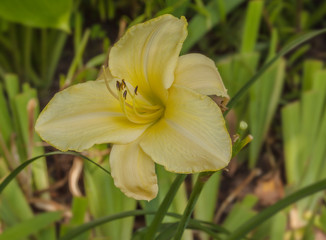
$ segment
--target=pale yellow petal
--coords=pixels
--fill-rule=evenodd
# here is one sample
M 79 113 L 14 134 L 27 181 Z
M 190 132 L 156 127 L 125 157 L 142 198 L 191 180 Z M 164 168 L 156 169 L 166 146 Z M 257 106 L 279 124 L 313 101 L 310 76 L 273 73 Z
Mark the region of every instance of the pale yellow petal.
M 179 19 L 170 15 L 164 15 L 141 24 L 136 25 L 130 28 L 127 32 L 111 49 L 109 57 L 109 67 L 113 76 L 130 82 L 134 87 L 138 86 L 138 91 L 143 95 L 153 100 L 157 103 L 166 101 L 167 95 L 167 90 L 171 85 L 174 79 L 174 72 L 178 59 L 182 44 L 186 37 L 187 33 L 186 27 L 187 23 L 184 17 Z
M 56 94 L 41 113 L 36 123 L 35 129 L 41 137 L 44 140 L 62 151 L 71 150 L 81 151 L 89 148 L 95 144 L 106 143 L 128 143 L 133 141 L 141 135 L 149 125 L 139 125 L 133 124 L 127 120 L 121 111 L 119 102 L 110 94 L 105 85 L 104 81 L 90 81 L 85 83 L 75 85 L 64 90 Z
M 197 91 L 202 94 L 207 95 L 214 95 L 219 96 L 224 98 L 226 102 L 229 100 L 229 97 L 220 75 L 215 64 L 212 60 L 205 56 L 197 53 L 190 54 L 184 55 L 179 58 L 175 73 L 175 80 L 174 84 L 184 86 L 192 89 Z
M 166 108 L 165 116 L 157 123 L 149 128 L 144 135 L 140 143 L 141 147 L 155 162 L 162 165 L 169 171 L 180 173 L 189 173 L 207 171 L 215 171 L 225 167 L 230 162 L 232 146 L 230 137 L 226 128 L 224 119 L 219 107 L 208 97 L 187 88 L 179 87 L 171 87 L 170 93 Z
M 157 179 L 155 171 L 155 164 L 149 156 L 145 154 L 139 146 L 138 140 L 134 142 L 129 144 L 123 145 L 114 145 L 111 151 L 110 158 L 111 174 L 114 180 L 115 185 L 126 195 L 135 199 L 140 200 L 150 200 L 156 197 L 158 190 Z

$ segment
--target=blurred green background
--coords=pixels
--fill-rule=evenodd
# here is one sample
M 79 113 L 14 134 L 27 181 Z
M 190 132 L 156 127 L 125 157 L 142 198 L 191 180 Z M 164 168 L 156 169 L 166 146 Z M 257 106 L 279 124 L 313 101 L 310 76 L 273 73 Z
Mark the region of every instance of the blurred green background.
M 1 0 L 0 7 L 0 181 L 24 161 L 54 150 L 40 140 L 34 131 L 34 123 L 40 111 L 56 92 L 72 84 L 96 79 L 101 66 L 106 64 L 108 50 L 130 26 L 167 13 L 178 17 L 185 16 L 189 23 L 188 29 L 189 33 L 181 53 L 198 52 L 206 55 L 214 60 L 231 97 L 289 42 L 310 31 L 326 28 L 326 0 L 159 0 L 52 0 Z M 299 189 L 326 178 L 326 68 L 326 35 L 320 35 L 295 48 L 283 57 L 279 58 L 264 72 L 241 100 L 226 116 L 231 136 L 238 135 L 241 139 L 251 133 L 254 140 L 230 164 L 227 171 L 214 174 L 206 185 L 196 206 L 193 218 L 217 223 L 231 232 L 262 210 Z M 150 202 L 137 202 L 124 196 L 113 184 L 112 179 L 97 167 L 74 156 L 55 155 L 41 158 L 23 170 L 17 177 L 0 195 L 0 240 L 30 239 L 45 240 L 58 239 L 77 226 L 101 217 L 136 209 L 157 210 L 176 175 L 166 172 L 162 167 L 157 166 L 160 190 L 158 197 Z M 326 198 L 323 192 L 304 199 L 279 212 L 248 235 L 247 239 L 308 239 L 326 239 Z M 141 239 L 141 233 L 153 220 L 152 214 L 145 217 L 131 217 L 103 224 L 89 230 L 73 239 Z M 189 176 L 178 192 L 169 211 L 182 214 L 196 176 Z M 100 145 L 82 153 L 108 170 L 109 149 L 108 145 Z M 188 229 L 184 235 L 183 239 L 210 239 L 210 234 Z M 162 225 L 156 239 L 171 239 L 174 225 Z M 216 234 L 216 239 L 228 239 L 228 234 Z M 240 120 L 248 123 L 248 128 L 239 128 Z M 174 222 L 176 218 L 166 217 L 164 223 Z

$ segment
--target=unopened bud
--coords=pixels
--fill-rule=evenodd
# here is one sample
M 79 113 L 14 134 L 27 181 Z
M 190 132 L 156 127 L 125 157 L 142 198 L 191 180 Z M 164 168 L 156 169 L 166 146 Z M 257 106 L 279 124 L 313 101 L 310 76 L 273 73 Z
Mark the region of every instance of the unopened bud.
M 248 128 L 248 124 L 244 121 L 241 121 L 240 124 L 240 129 L 242 130 L 246 130 Z

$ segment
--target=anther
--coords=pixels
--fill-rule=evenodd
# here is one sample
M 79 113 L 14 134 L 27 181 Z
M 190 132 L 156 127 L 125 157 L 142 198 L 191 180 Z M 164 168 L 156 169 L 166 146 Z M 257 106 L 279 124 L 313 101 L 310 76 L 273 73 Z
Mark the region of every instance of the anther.
M 125 90 L 123 94 L 124 99 L 126 99 L 127 95 L 127 91 Z
M 119 92 L 121 88 L 121 83 L 118 81 L 116 81 L 116 87 Z
M 122 87 L 121 85 L 122 89 L 126 88 L 126 84 L 123 78 L 122 81 L 122 85 L 121 83 Z
M 134 90 L 135 95 L 137 95 L 138 86 L 136 86 Z

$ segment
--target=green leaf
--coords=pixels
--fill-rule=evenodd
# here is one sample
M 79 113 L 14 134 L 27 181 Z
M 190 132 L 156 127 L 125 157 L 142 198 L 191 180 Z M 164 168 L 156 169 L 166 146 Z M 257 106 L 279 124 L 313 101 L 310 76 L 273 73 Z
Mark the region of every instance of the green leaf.
M 221 175 L 219 171 L 211 176 L 203 188 L 202 192 L 198 199 L 196 206 L 195 205 L 194 215 L 196 219 L 204 220 L 213 222 L 214 215 L 216 208 L 216 203 L 218 198 L 218 194 L 220 182 L 220 177 Z M 201 239 L 209 239 L 209 235 L 205 234 L 200 234 Z M 195 175 L 192 175 L 193 179 L 194 179 Z
M 153 214 L 157 215 L 157 212 L 153 211 L 139 210 L 134 210 L 132 211 L 123 212 L 116 214 L 112 215 L 103 217 L 86 223 L 68 232 L 66 235 L 62 236 L 59 240 L 70 240 L 86 231 L 106 223 L 112 221 L 124 218 L 131 217 L 140 216 L 148 214 Z M 203 221 L 198 220 L 190 219 L 188 227 L 194 229 L 202 230 L 208 233 L 218 233 L 229 234 L 228 230 L 218 225 Z M 167 216 L 171 216 L 180 219 L 182 218 L 182 215 L 177 214 L 173 213 L 166 213 Z M 140 236 L 144 236 L 142 234 L 143 230 L 140 230 L 141 233 Z M 156 230 L 159 231 L 160 227 Z M 183 176 L 182 174 L 177 176 Z
M 228 215 L 223 223 L 223 226 L 232 232 L 233 231 L 239 226 L 255 215 L 255 213 L 252 209 L 257 202 L 258 200 L 256 196 L 249 194 L 242 200 L 242 201 L 235 204 L 232 209 L 228 214 Z
M 110 172 L 90 159 L 78 153 L 72 152 L 63 152 L 55 151 L 57 152 L 52 152 L 41 155 L 33 158 L 29 160 L 25 161 L 15 169 L 1 182 L 0 187 L 0 193 L 4 190 L 7 185 L 20 173 L 23 169 L 36 160 L 45 156 L 49 156 L 59 154 L 63 154 L 74 155 L 82 158 L 94 164 L 98 167 L 100 168 L 108 174 L 111 175 Z
M 300 135 L 298 129 L 300 129 L 300 122 L 299 124 L 300 116 L 300 106 L 299 102 L 294 102 L 289 104 L 282 108 L 281 112 L 282 118 L 282 126 L 284 143 L 285 165 L 286 174 L 288 186 L 295 184 L 300 178 L 299 172 L 300 169 L 297 163 L 298 153 L 297 149 L 298 149 L 300 137 L 298 136 Z
M 215 172 L 200 172 L 198 176 L 195 184 L 193 188 L 187 204 L 181 219 L 177 227 L 176 232 L 174 239 L 177 240 L 181 239 L 182 236 L 189 222 L 193 211 L 199 196 L 205 184 L 210 177 Z
M 251 168 L 255 166 L 262 145 L 269 128 L 271 122 L 277 107 L 282 91 L 285 72 L 285 60 L 282 58 L 276 62 L 261 76 L 260 80 L 254 84 L 250 90 L 250 108 L 249 106 L 250 131 L 254 139 L 250 145 L 250 154 L 249 165 Z
M 7 102 L 4 93 L 3 88 L 1 82 L 0 84 L 0 113 L 1 111 L 0 118 L 0 132 L 6 145 L 9 146 L 9 143 L 10 137 L 12 133 L 12 124 L 10 115 Z
M 312 60 L 308 60 L 304 61 L 303 68 L 303 84 L 302 91 L 306 91 L 311 89 L 312 88 L 313 80 L 313 76 L 317 71 L 322 69 L 323 66 L 323 62 L 322 61 L 316 60 L 310 59 Z
M 325 109 L 326 93 L 326 84 L 325 80 L 326 74 L 326 70 L 317 70 L 322 67 L 319 61 L 309 60 L 304 63 L 305 72 L 303 78 L 306 83 L 302 87 L 301 99 L 295 103 L 289 104 L 282 109 L 282 120 L 284 141 L 283 142 L 284 146 L 286 170 L 288 182 L 292 188 L 291 190 L 299 189 L 326 177 L 326 173 L 324 169 L 324 160 L 326 156 L 326 151 L 324 141 L 326 134 L 326 113 Z M 308 210 L 313 212 L 322 194 L 317 194 L 309 198 L 300 201 L 297 205 L 300 215 Z
M 186 40 L 183 45 L 182 52 L 182 54 L 187 53 L 193 45 L 197 43 L 200 39 L 220 21 L 220 17 L 218 13 L 219 6 L 217 5 L 221 5 L 215 0 L 208 2 L 206 8 L 208 12 L 210 16 L 210 20 L 209 24 L 207 21 L 207 17 L 199 13 L 189 22 L 188 31 L 188 36 Z M 224 0 L 225 14 L 229 13 L 236 7 L 241 3 L 244 1 L 242 0 Z
M 74 227 L 75 227 L 80 224 L 83 224 L 85 219 L 85 215 L 87 214 L 87 210 L 88 204 L 87 199 L 84 197 L 75 197 L 73 198 L 72 207 L 72 217 L 69 223 L 64 225 L 61 225 L 60 231 L 60 235 L 62 235 L 64 234 Z M 79 238 L 75 240 L 85 240 L 89 239 L 89 232 L 85 232 L 83 235 L 79 236 Z
M 326 179 L 323 180 L 302 189 L 286 197 L 279 201 L 275 204 L 265 209 L 252 218 L 247 221 L 242 225 L 233 231 L 227 239 L 228 240 L 238 240 L 246 236 L 249 232 L 253 230 L 268 219 L 273 216 L 281 210 L 298 201 L 306 197 L 326 189 Z
M 281 58 L 273 64 L 261 77 L 260 81 L 255 83 L 250 90 L 249 118 L 250 120 L 250 131 L 254 139 L 250 145 L 249 162 L 249 167 L 254 167 L 256 164 L 257 158 L 273 117 L 275 112 L 282 92 L 284 79 L 286 62 L 283 58 Z M 272 32 L 269 52 L 268 59 L 272 58 L 275 54 L 275 50 L 277 46 L 278 33 L 275 29 Z
M 0 240 L 18 240 L 23 239 L 27 237 L 32 234 L 36 233 L 42 229 L 46 227 L 52 223 L 61 219 L 63 213 L 59 212 L 48 212 L 50 213 L 46 213 L 40 214 L 30 219 L 29 219 L 17 224 L 10 228 L 4 231 L 0 236 Z
M 263 6 L 264 2 L 260 0 L 255 0 L 257 1 L 249 1 L 248 5 L 245 22 L 244 31 L 242 40 L 241 53 L 248 53 L 254 51 L 259 31 L 259 27 L 261 22 L 261 18 Z
M 305 42 L 313 38 L 326 32 L 326 31 L 325 27 L 324 29 L 313 31 L 305 34 L 297 38 L 292 41 L 287 45 L 274 57 L 268 62 L 262 66 L 256 74 L 239 90 L 227 105 L 228 109 L 224 114 L 225 116 L 235 104 L 240 101 L 240 100 L 247 92 L 250 88 L 261 76 L 273 63 L 283 56 L 288 53 L 296 47 Z
M 89 209 L 93 218 L 98 218 L 114 214 L 125 211 L 136 209 L 136 202 L 134 199 L 126 197 L 119 189 L 115 187 L 114 183 L 112 178 L 107 177 L 107 174 L 102 171 L 97 167 L 89 163 L 84 163 L 84 180 L 86 196 L 89 204 Z M 129 239 L 131 238 L 134 222 L 134 218 L 128 218 L 106 224 L 96 228 L 95 231 L 97 237 L 106 237 L 112 239 Z M 95 156 L 92 159 L 106 169 L 109 169 L 109 160 L 107 156 L 104 157 L 96 156 L 97 151 L 108 148 L 105 144 L 91 148 L 88 153 Z
M 30 26 L 34 27 L 45 28 L 55 28 L 63 30 L 69 32 L 70 30 L 69 22 L 72 9 L 72 0 L 57 0 L 54 2 L 50 1 L 38 0 L 30 0 L 26 1 L 16 0 L 1 0 L 0 9 L 0 17 L 6 20 L 19 23 Z
M 17 222 L 25 220 L 33 217 L 33 213 L 28 202 L 17 181 L 14 180 L 6 189 L 7 190 L 1 193 L 0 200 L 0 218 L 8 227 L 17 223 Z M 9 170 L 3 158 L 0 157 L 0 178 L 6 177 L 9 173 Z
M 156 215 L 148 229 L 148 231 L 145 237 L 145 239 L 153 239 L 157 230 L 161 223 L 168 210 L 168 209 L 172 202 L 180 186 L 183 182 L 185 179 L 187 175 L 183 174 L 178 174 L 175 179 L 171 186 L 169 191 L 161 204 L 158 210 Z

